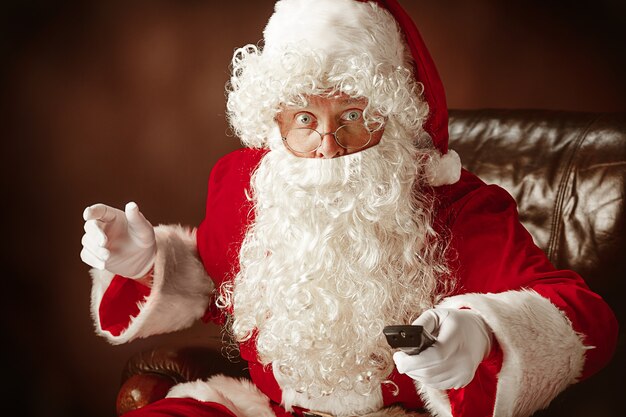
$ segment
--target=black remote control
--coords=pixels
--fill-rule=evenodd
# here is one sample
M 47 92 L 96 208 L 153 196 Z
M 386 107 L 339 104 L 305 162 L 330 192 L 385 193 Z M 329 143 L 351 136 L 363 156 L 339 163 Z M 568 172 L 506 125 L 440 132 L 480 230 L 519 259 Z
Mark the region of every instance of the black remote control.
M 384 327 L 383 331 L 389 345 L 394 348 L 398 348 L 404 352 L 410 355 L 418 354 L 433 344 L 437 339 L 433 336 L 421 326 L 417 325 L 392 325 Z

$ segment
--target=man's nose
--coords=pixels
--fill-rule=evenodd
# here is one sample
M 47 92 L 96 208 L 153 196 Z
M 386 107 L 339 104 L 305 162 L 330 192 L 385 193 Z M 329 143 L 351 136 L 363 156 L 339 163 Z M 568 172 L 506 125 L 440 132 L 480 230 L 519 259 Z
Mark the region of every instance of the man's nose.
M 322 134 L 322 143 L 316 151 L 315 156 L 317 158 L 324 158 L 328 159 L 338 157 L 344 155 L 347 150 L 338 144 L 335 137 L 335 133 L 339 126 L 332 123 L 327 123 L 324 127 L 327 129 L 320 133 Z

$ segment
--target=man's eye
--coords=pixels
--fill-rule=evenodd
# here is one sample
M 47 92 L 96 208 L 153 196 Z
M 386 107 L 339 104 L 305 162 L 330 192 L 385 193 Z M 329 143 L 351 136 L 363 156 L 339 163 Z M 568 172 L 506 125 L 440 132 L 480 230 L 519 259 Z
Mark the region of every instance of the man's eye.
M 358 110 L 352 110 L 345 112 L 342 118 L 347 121 L 351 121 L 351 122 L 360 120 L 362 117 L 362 112 Z
M 296 115 L 295 119 L 298 124 L 306 125 L 310 125 L 313 121 L 313 117 L 310 114 L 306 113 L 301 113 L 297 115 Z

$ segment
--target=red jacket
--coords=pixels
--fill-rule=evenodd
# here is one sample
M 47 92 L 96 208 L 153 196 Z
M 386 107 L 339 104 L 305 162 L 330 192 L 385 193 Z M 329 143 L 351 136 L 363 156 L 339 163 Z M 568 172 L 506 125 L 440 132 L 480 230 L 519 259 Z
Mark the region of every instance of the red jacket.
M 464 388 L 444 392 L 420 386 L 407 377 L 394 372 L 390 377 L 401 388 L 396 396 L 385 386 L 381 387 L 384 406 L 396 403 L 408 409 L 427 407 L 446 416 L 528 415 L 545 406 L 561 391 L 571 384 L 596 372 L 607 364 L 615 348 L 617 336 L 617 324 L 613 313 L 601 297 L 591 291 L 580 276 L 571 271 L 556 270 L 519 221 L 515 202 L 505 190 L 493 185 L 487 185 L 471 173 L 464 171 L 456 184 L 433 188 L 437 201 L 436 225 L 441 230 L 446 230 L 450 239 L 450 266 L 458 278 L 457 292 L 443 302 L 442 306 L 457 308 L 468 307 L 478 312 L 493 330 L 496 342 L 491 353 L 480 366 L 473 381 Z M 180 287 L 180 281 L 186 279 L 157 262 L 152 290 L 127 278 L 94 271 L 93 311 L 98 332 L 116 343 L 184 327 L 200 317 L 221 321 L 221 313 L 210 300 L 208 292 L 234 277 L 238 263 L 238 252 L 247 226 L 253 218 L 252 208 L 244 192 L 249 188 L 251 175 L 265 151 L 242 149 L 225 156 L 213 168 L 209 183 L 205 218 L 196 231 L 195 242 L 204 270 L 214 283 L 203 286 L 200 270 L 195 284 L 207 291 L 187 306 L 197 305 L 192 314 L 184 313 L 186 307 L 161 309 L 159 302 L 170 306 L 185 298 L 181 293 L 171 297 L 172 288 Z M 241 346 L 242 357 L 248 360 L 253 381 L 274 403 L 281 404 L 281 391 L 270 369 L 258 363 L 253 342 Z M 157 232 L 159 252 L 164 252 L 173 235 L 193 236 L 193 231 L 171 232 L 166 225 L 167 232 Z M 180 311 L 185 316 L 184 324 L 163 325 L 165 315 Z M 192 248 L 192 238 L 182 238 L 185 247 Z M 179 283 L 170 287 L 167 282 Z

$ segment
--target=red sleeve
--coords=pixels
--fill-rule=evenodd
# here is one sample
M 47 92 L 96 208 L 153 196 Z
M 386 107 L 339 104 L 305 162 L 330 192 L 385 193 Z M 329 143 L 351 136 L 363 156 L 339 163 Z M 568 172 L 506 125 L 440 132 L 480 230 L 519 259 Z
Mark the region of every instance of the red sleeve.
M 246 196 L 252 173 L 265 151 L 242 149 L 231 153 L 220 159 L 211 172 L 209 183 L 205 218 L 196 232 L 196 241 L 199 254 L 205 269 L 217 288 L 226 280 L 232 278 L 237 264 L 238 252 L 251 212 L 251 206 Z M 116 337 L 129 327 L 131 320 L 139 314 L 139 306 L 150 294 L 150 288 L 134 280 L 119 276 L 115 276 L 105 291 L 98 307 L 101 328 Z M 223 324 L 223 312 L 216 307 L 214 294 L 202 320 Z
M 453 264 L 459 277 L 460 292 L 495 293 L 511 290 L 532 289 L 549 300 L 569 317 L 575 331 L 584 335 L 584 345 L 596 347 L 587 352 L 583 378 L 590 376 L 606 365 L 614 352 L 617 340 L 617 321 L 611 309 L 601 297 L 592 291 L 578 274 L 569 270 L 556 270 L 543 251 L 534 244 L 531 236 L 519 221 L 516 204 L 512 197 L 500 187 L 490 185 L 478 188 L 457 204 L 453 211 L 454 220 L 451 227 L 452 246 L 456 260 Z
M 573 271 L 556 269 L 541 249 L 534 244 L 531 236 L 519 221 L 516 202 L 504 189 L 494 185 L 486 185 L 471 174 L 464 171 L 460 186 L 444 190 L 443 196 L 453 203 L 442 206 L 442 215 L 439 219 L 442 231 L 450 236 L 451 241 L 449 257 L 453 272 L 458 280 L 456 293 L 498 293 L 512 290 L 531 289 L 549 300 L 566 315 L 575 331 L 583 336 L 583 344 L 594 348 L 586 351 L 586 355 L 582 378 L 588 377 L 606 365 L 612 356 L 616 347 L 618 326 L 614 313 L 602 298 L 591 290 L 580 276 Z M 453 407 L 463 407 L 463 403 L 478 404 L 495 394 L 495 386 L 502 361 L 492 354 L 481 366 L 474 381 L 464 389 L 452 390 L 449 394 Z
M 150 293 L 150 288 L 142 284 L 135 280 L 116 275 L 112 280 L 105 292 L 99 306 L 100 324 L 102 329 L 109 332 L 114 336 L 119 336 L 129 325 L 132 318 L 138 315 L 139 311 L 138 304 L 146 299 Z

